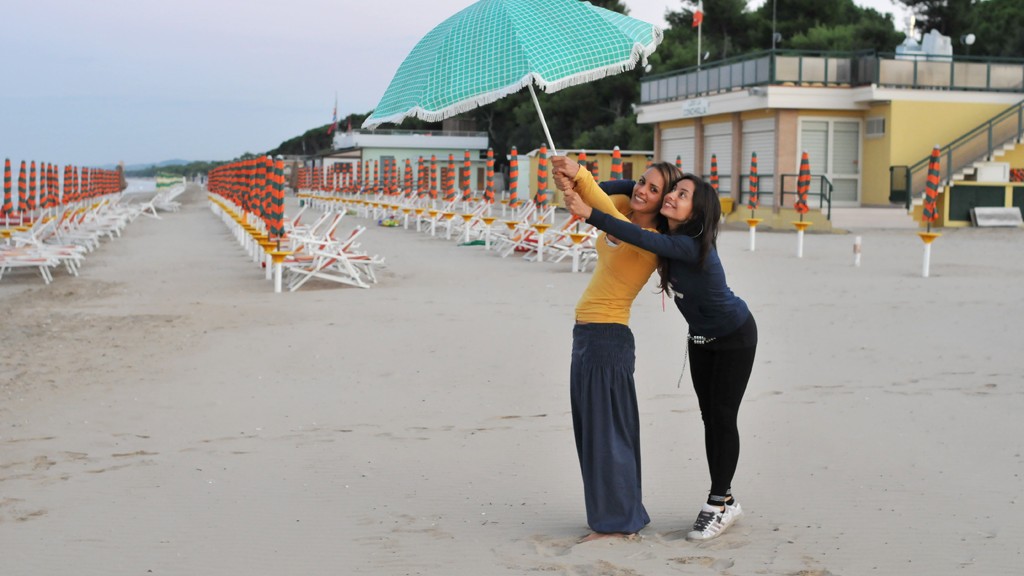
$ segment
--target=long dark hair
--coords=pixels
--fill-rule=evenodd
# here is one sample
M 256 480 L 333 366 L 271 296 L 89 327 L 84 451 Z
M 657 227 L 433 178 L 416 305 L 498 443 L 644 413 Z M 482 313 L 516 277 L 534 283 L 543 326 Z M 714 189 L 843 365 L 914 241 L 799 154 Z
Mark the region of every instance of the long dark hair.
M 706 258 L 712 249 L 716 248 L 719 222 L 721 217 L 721 206 L 717 193 L 711 185 L 699 177 L 693 174 L 683 174 L 679 179 L 673 182 L 671 190 L 681 181 L 688 180 L 694 183 L 694 191 L 692 197 L 692 210 L 690 216 L 676 227 L 667 231 L 668 235 L 686 235 L 698 240 L 700 244 L 700 251 L 697 266 L 697 270 L 703 270 Z M 658 270 L 660 278 L 659 286 L 662 292 L 667 292 L 670 288 L 669 265 L 669 258 L 660 257 L 658 265 Z
M 675 185 L 683 176 L 682 172 L 675 164 L 667 162 L 658 162 L 652 164 L 644 170 L 653 169 L 659 172 L 664 182 L 664 188 L 661 192 L 661 203 L 663 203 L 664 197 Z M 655 216 L 655 228 L 658 232 L 663 234 L 669 231 L 667 218 L 661 214 L 659 209 Z

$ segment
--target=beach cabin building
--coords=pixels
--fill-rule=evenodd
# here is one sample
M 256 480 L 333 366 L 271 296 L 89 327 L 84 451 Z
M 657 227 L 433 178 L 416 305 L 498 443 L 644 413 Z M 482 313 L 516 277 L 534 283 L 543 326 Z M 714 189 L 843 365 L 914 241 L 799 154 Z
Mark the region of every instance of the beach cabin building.
M 951 223 L 964 216 L 972 205 L 1024 206 L 1021 189 L 1008 181 L 1011 175 L 1024 175 L 1024 151 L 1018 150 L 1024 125 L 1024 60 L 953 56 L 948 41 L 934 36 L 921 46 L 909 39 L 896 53 L 859 52 L 847 53 L 768 50 L 643 78 L 637 122 L 654 125 L 654 159 L 671 161 L 680 156 L 684 170 L 709 176 L 713 155 L 717 161 L 720 196 L 733 221 L 751 215 L 744 207 L 749 197 L 752 153 L 757 153 L 760 206 L 757 217 L 766 218 L 768 225 L 784 225 L 792 219 L 801 154 L 808 153 L 812 180 L 809 201 L 817 230 L 828 229 L 830 207 L 889 206 L 918 204 L 925 187 L 928 157 L 936 144 L 941 147 L 945 207 Z M 992 194 L 976 191 L 979 181 L 995 179 Z M 967 181 L 976 189 L 968 195 Z
M 337 133 L 333 141 L 333 150 L 310 160 L 310 166 L 332 170 L 337 165 L 348 165 L 347 170 L 358 173 L 358 162 L 371 168 L 375 162 L 381 170 L 385 162 L 396 162 L 400 177 L 404 176 L 405 166 L 407 159 L 415 172 L 421 158 L 428 167 L 432 156 L 436 158 L 438 179 L 447 174 L 449 155 L 453 157 L 457 170 L 456 186 L 461 187 L 459 176 L 464 166 L 466 150 L 470 157 L 470 186 L 476 193 L 484 188 L 486 176 L 486 153 L 489 146 L 487 132 L 445 130 L 439 131 L 393 130 L 367 130 L 355 129 Z

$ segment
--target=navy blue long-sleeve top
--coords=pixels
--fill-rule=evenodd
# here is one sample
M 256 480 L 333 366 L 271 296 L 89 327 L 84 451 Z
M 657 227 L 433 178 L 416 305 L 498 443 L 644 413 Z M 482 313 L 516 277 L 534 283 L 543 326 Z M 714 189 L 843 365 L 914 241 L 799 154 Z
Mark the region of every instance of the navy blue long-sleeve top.
M 733 293 L 727 284 L 724 269 L 716 249 L 712 248 L 706 257 L 703 269 L 699 269 L 700 244 L 697 240 L 685 235 L 665 235 L 645 230 L 631 223 L 614 218 L 594 208 L 587 222 L 623 241 L 669 259 L 669 281 L 675 296 L 675 303 L 689 325 L 690 334 L 708 337 L 722 337 L 738 329 L 748 319 L 750 312 L 745 302 Z

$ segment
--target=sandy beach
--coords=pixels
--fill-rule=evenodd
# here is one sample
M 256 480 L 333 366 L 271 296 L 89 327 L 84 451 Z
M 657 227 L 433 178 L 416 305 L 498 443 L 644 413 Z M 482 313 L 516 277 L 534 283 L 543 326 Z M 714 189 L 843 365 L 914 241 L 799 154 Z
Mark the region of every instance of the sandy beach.
M 750 304 L 759 325 L 760 347 L 740 418 L 743 448 L 733 489 L 747 515 L 724 536 L 700 546 L 683 539 L 708 491 L 701 421 L 687 373 L 678 387 L 685 324 L 651 281 L 634 306 L 645 501 L 653 520 L 638 540 L 575 541 L 588 532 L 569 412 L 568 377 L 573 309 L 591 274 L 572 274 L 568 263 L 535 263 L 348 216 L 340 229 L 367 224 L 361 248 L 387 259 L 378 284 L 367 290 L 313 281 L 294 293 L 277 294 L 209 208 L 204 191 L 190 184 L 181 211 L 139 220 L 88 256 L 77 279 L 59 270 L 51 286 L 24 270 L 0 280 L 0 575 L 482 575 L 543 573 L 577 575 L 730 574 L 734 575 L 1015 574 L 1024 560 L 1024 459 L 1021 448 L 1024 383 L 1020 320 L 1024 316 L 1022 230 L 949 229 L 933 246 L 930 278 L 921 278 L 922 243 L 912 229 L 851 228 L 849 234 L 809 234 L 799 260 L 794 232 L 760 233 L 753 253 L 745 230 L 725 230 L 718 243 L 732 288 Z M 853 236 L 863 237 L 863 265 L 853 267 Z

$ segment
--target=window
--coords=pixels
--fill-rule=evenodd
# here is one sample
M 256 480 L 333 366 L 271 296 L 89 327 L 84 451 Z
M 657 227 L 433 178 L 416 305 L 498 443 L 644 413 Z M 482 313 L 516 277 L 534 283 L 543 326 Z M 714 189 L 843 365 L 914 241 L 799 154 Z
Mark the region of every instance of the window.
M 885 117 L 871 117 L 866 119 L 865 138 L 879 138 L 885 135 Z

